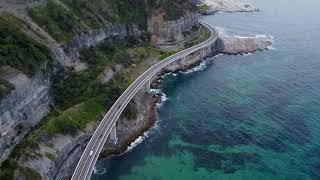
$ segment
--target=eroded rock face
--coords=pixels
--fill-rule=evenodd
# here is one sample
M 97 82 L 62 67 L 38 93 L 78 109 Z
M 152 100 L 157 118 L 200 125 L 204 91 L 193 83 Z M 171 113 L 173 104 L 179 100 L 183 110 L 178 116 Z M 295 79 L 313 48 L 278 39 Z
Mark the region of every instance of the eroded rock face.
M 8 156 L 13 148 L 30 129 L 30 128 L 38 123 L 49 111 L 49 105 L 52 99 L 50 95 L 51 85 L 50 77 L 54 76 L 55 72 L 47 74 L 45 72 L 39 71 L 35 76 L 30 78 L 20 72 L 8 67 L 0 69 L 1 77 L 7 80 L 17 88 L 0 101 L 0 165 Z M 85 33 L 78 36 L 65 45 L 62 46 L 58 44 L 54 45 L 50 48 L 55 66 L 54 71 L 62 67 L 72 67 L 77 71 L 83 70 L 87 68 L 87 65 L 79 60 L 80 52 L 82 50 L 98 44 L 109 38 L 124 38 L 129 36 L 140 37 L 141 32 L 136 25 L 128 25 L 130 26 L 121 25 L 109 26 L 111 27 L 102 28 Z M 115 73 L 107 74 L 104 80 L 108 81 L 113 77 Z M 118 72 L 123 67 L 115 66 L 113 71 Z M 70 50 L 69 53 L 65 53 L 65 49 Z
M 157 45 L 162 45 L 173 44 L 184 39 L 183 31 L 184 32 L 190 30 L 192 27 L 198 24 L 198 14 L 194 12 L 191 12 L 186 14 L 182 17 L 176 20 L 170 21 L 168 21 L 164 20 L 164 13 L 161 11 L 157 11 L 149 18 L 148 23 L 148 31 L 151 35 L 152 33 L 151 40 L 152 44 Z
M 259 35 L 252 37 L 244 37 L 236 36 L 221 34 L 219 39 L 216 45 L 216 47 L 221 53 L 232 54 L 240 54 L 251 53 L 256 51 L 268 49 L 271 46 L 272 42 L 272 37 L 270 36 L 263 35 Z
M 89 48 L 89 47 L 97 45 L 106 40 L 109 38 L 122 39 L 129 36 L 137 38 L 141 35 L 141 31 L 136 24 L 125 25 L 123 24 L 119 24 L 117 25 L 109 26 L 102 28 L 92 30 L 86 33 L 83 33 L 75 37 L 70 41 L 62 46 L 62 48 L 68 50 L 66 54 L 70 60 L 68 61 L 72 65 L 77 65 L 81 68 L 85 68 L 82 66 L 84 65 L 78 64 L 82 62 L 79 62 L 80 52 L 85 49 Z M 74 63 L 77 62 L 77 64 Z
M 123 69 L 123 65 L 119 64 L 116 64 L 115 66 L 111 68 L 112 67 L 106 66 L 108 67 L 105 67 L 104 71 L 98 75 L 97 79 L 101 82 L 105 84 L 106 83 L 110 81 L 115 75 Z
M 42 71 L 38 72 L 34 77 L 30 78 L 18 71 L 12 68 L 6 67 L 2 67 L 0 72 L 7 75 L 0 76 L 15 85 L 15 89 L 10 94 L 0 101 L 0 135 L 1 133 L 0 142 L 0 163 L 6 159 L 13 148 L 15 144 L 17 144 L 30 128 L 39 122 L 42 117 L 48 113 L 51 100 L 49 93 L 51 84 L 50 77 L 45 75 Z
M 205 13 L 209 14 L 213 14 L 220 11 L 221 12 L 246 12 L 259 11 L 259 9 L 250 4 L 246 3 L 239 2 L 235 2 L 231 0 L 203 0 L 203 2 L 201 3 L 207 4 L 209 8 L 207 12 Z

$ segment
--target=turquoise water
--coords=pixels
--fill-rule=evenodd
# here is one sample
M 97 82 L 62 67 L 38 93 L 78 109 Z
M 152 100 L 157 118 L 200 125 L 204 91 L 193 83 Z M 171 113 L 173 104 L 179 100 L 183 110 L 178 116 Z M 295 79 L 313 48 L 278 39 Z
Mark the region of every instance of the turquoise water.
M 130 152 L 122 156 L 101 160 L 97 164 L 96 169 L 107 171 L 102 175 L 94 174 L 92 179 L 149 180 L 162 180 L 181 179 L 185 180 L 204 179 L 242 179 L 247 180 L 254 179 L 320 179 L 320 34 L 320 10 L 320 0 L 267 0 L 253 0 L 253 4 L 261 8 L 262 12 L 230 14 L 225 13 L 203 18 L 208 22 L 223 28 L 225 32 L 244 36 L 260 34 L 272 35 L 274 39 L 273 50 L 258 52 L 248 56 L 234 56 L 222 55 L 209 62 L 207 68 L 202 71 L 174 76 L 168 75 L 162 88 L 168 99 L 159 110 L 158 126 L 150 131 L 147 138 Z

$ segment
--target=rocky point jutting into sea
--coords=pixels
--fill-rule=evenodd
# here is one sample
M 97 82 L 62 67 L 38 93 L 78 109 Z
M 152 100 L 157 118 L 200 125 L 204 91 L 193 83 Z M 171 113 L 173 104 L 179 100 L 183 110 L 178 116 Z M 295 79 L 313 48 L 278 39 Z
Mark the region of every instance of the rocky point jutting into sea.
M 186 62 L 176 62 L 171 64 L 155 77 L 151 86 L 154 89 L 153 102 L 152 104 L 159 104 L 162 100 L 161 96 L 165 96 L 159 89 L 163 82 L 165 74 L 171 73 L 175 74 L 180 73 L 199 65 L 204 59 L 214 59 L 213 55 L 216 55 L 220 53 L 229 55 L 246 54 L 252 53 L 256 51 L 260 51 L 267 50 L 271 46 L 273 38 L 270 36 L 262 35 L 258 35 L 250 37 L 245 37 L 234 35 L 227 34 L 221 30 L 219 33 L 219 38 L 213 48 L 209 51 L 205 51 L 205 56 L 201 58 L 200 53 L 195 53 L 186 57 Z M 129 140 L 124 144 L 112 144 L 111 142 L 106 146 L 106 150 L 102 153 L 102 157 L 110 157 L 110 155 L 114 155 L 121 154 L 127 151 L 129 147 L 131 151 L 136 145 L 136 143 L 141 143 L 141 139 L 143 139 L 146 135 L 144 132 L 154 125 L 157 111 L 157 106 L 151 106 L 151 117 L 149 114 L 147 119 L 149 123 L 138 133 L 133 135 L 129 135 Z M 230 4 L 230 8 L 234 8 L 235 4 Z M 132 140 L 138 140 L 139 140 L 132 145 Z M 96 177 L 99 177 L 99 173 L 97 169 Z M 103 169 L 104 169 L 101 165 L 101 163 L 99 169 Z M 126 129 L 127 133 L 131 130 Z M 240 11 L 239 9 L 235 10 L 233 11 Z M 122 127 L 118 127 L 116 128 L 122 129 Z M 121 139 L 123 136 L 120 136 Z M 102 174 L 104 171 L 102 170 Z
M 96 46 L 103 42 L 112 43 L 113 38 L 119 40 L 129 36 L 138 39 L 142 35 L 136 24 L 117 24 L 96 29 L 92 29 L 75 36 L 64 43 L 58 43 L 43 30 L 45 26 L 41 27 L 26 15 L 25 2 L 20 1 L 14 2 L 6 1 L 1 6 L 1 11 L 13 13 L 19 16 L 25 16 L 26 26 L 36 29 L 37 33 L 29 32 L 36 37 L 40 34 L 50 40 L 50 51 L 54 58 L 54 72 L 48 75 L 41 71 L 37 72 L 35 76 L 29 77 L 17 70 L 7 66 L 1 67 L 1 77 L 14 85 L 16 89 L 11 92 L 0 102 L 0 153 L 0 163 L 8 158 L 13 148 L 45 116 L 50 112 L 50 107 L 53 103 L 51 91 L 53 78 L 65 68 L 72 68 L 76 71 L 81 72 L 91 67 L 80 59 L 81 52 Z M 22 155 L 17 161 L 20 168 L 16 169 L 14 175 L 15 179 L 26 179 L 23 168 L 29 168 L 39 173 L 42 179 L 69 179 L 87 143 L 99 122 L 94 121 L 87 124 L 83 130 L 73 134 L 58 134 L 51 137 L 45 134 L 40 137 L 43 142 L 38 142 L 38 147 L 33 150 L 32 156 Z M 161 94 L 149 94 L 141 90 L 134 98 L 134 103 L 137 109 L 137 118 L 130 120 L 121 117 L 117 125 L 118 143 L 114 144 L 110 142 L 106 143 L 102 157 L 123 153 L 132 142 L 153 126 L 156 120 L 156 103 L 161 102 Z M 203 57 L 198 52 L 186 57 L 186 61 L 172 64 L 164 69 L 154 80 L 152 87 L 156 88 L 160 86 L 163 75 L 169 72 L 177 72 L 186 70 L 197 65 L 206 57 L 211 57 L 219 53 L 234 54 L 242 54 L 267 49 L 273 41 L 270 37 L 264 36 L 242 37 L 220 33 L 218 41 L 211 50 L 206 50 Z M 199 34 L 195 32 L 190 33 L 189 37 L 185 37 L 182 30 L 191 30 L 198 22 L 198 15 L 194 12 L 188 12 L 176 20 L 168 20 L 163 18 L 165 14 L 161 9 L 154 12 L 153 16 L 148 19 L 148 30 L 152 33 L 151 41 L 156 46 L 168 49 L 178 50 L 186 42 Z M 150 57 L 142 63 L 142 68 L 137 68 L 138 60 L 129 68 L 120 63 L 105 67 L 97 78 L 101 83 L 105 84 L 113 80 L 120 73 L 131 73 L 134 79 L 149 67 L 158 62 L 159 57 Z M 234 9 L 234 3 L 222 4 L 227 9 Z M 28 8 L 42 6 L 43 1 L 39 4 L 35 3 L 28 4 Z M 129 57 L 133 59 L 141 57 L 132 52 Z M 76 108 L 81 107 L 81 103 L 73 107 Z M 175 38 L 176 44 L 171 40 Z M 65 113 L 72 112 L 72 109 Z
M 231 12 L 229 13 L 238 12 L 248 12 L 259 11 L 259 9 L 250 4 L 241 2 L 238 2 L 230 0 L 202 0 L 199 6 L 202 6 L 206 8 L 199 12 L 205 15 L 212 14 L 219 12 Z

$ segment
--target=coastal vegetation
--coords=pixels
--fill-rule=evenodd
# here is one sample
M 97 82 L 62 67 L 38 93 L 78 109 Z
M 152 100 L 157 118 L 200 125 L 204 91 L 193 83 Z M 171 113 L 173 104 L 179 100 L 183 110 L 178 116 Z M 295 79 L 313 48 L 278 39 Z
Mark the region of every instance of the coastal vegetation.
M 8 65 L 21 71 L 30 76 L 34 75 L 39 68 L 39 65 L 46 60 L 51 59 L 50 54 L 47 48 L 27 35 L 22 29 L 23 25 L 23 22 L 17 18 L 11 15 L 7 14 L 2 14 L 0 17 L 0 66 Z
M 210 37 L 210 31 L 206 28 L 202 26 L 200 26 L 199 34 L 198 32 L 197 35 L 193 36 L 189 41 L 185 42 L 184 47 L 187 48 L 191 47 L 204 41 Z
M 164 51 L 152 47 L 145 43 L 141 43 L 133 42 L 128 39 L 112 43 L 107 42 L 100 45 L 81 52 L 81 60 L 87 63 L 89 68 L 83 71 L 77 72 L 73 70 L 67 70 L 56 77 L 53 83 L 53 96 L 55 104 L 52 108 L 51 113 L 49 114 L 26 135 L 14 149 L 10 156 L 2 165 L 0 169 L 0 180 L 13 179 L 13 174 L 15 169 L 22 168 L 17 164 L 17 160 L 23 156 L 29 158 L 35 158 L 41 156 L 37 151 L 39 144 L 46 144 L 48 140 L 56 135 L 61 134 L 75 136 L 79 131 L 83 131 L 90 122 L 100 121 L 105 113 L 112 105 L 121 94 L 133 81 L 134 77 L 124 71 L 134 68 L 133 64 L 139 64 L 151 58 L 165 58 L 174 52 Z M 104 84 L 99 81 L 96 77 L 108 66 L 113 67 L 116 64 L 121 64 L 125 69 L 121 72 L 117 73 L 110 81 Z M 137 108 L 132 100 L 125 109 L 122 118 L 129 120 L 137 118 Z M 50 159 L 54 159 L 55 155 L 49 155 Z M 127 57 L 120 60 L 121 56 Z
M 48 0 L 45 4 L 38 6 L 29 8 L 28 11 L 29 16 L 55 39 L 60 42 L 66 42 L 76 35 L 89 30 L 108 26 L 112 24 L 137 24 L 142 29 L 147 30 L 147 19 L 153 9 L 161 8 L 165 11 L 165 20 L 175 20 L 180 18 L 186 10 L 194 10 L 194 8 L 189 2 L 182 0 L 174 0 L 176 1 L 168 0 L 157 1 L 151 0 L 94 0 L 94 2 L 90 1 L 72 0 L 63 0 L 59 3 L 53 0 Z
M 55 39 L 58 41 L 65 41 L 69 40 L 75 35 L 86 29 L 81 25 L 81 24 L 79 20 L 68 10 L 56 2 L 52 0 L 48 0 L 45 6 L 41 6 L 28 9 L 28 13 L 33 20 L 34 21 L 46 31 Z
M 206 4 L 202 4 L 202 5 L 197 6 L 197 9 L 200 14 L 204 14 L 208 12 L 209 8 L 210 7 Z
M 5 96 L 10 93 L 10 91 L 14 90 L 15 89 L 14 85 L 9 82 L 5 80 L 0 78 L 0 99 L 1 99 Z

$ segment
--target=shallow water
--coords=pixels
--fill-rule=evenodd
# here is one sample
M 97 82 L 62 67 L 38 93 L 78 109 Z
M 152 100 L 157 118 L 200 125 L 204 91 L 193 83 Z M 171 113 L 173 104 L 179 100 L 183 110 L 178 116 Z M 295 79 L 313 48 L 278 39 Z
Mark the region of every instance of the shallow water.
M 162 89 L 168 99 L 159 110 L 158 125 L 148 133 L 148 137 L 140 144 L 124 155 L 110 159 L 101 160 L 96 164 L 97 169 L 107 171 L 102 175 L 94 174 L 92 179 L 124 179 L 137 180 L 150 179 L 154 180 L 189 179 L 291 179 L 320 179 L 320 49 L 320 20 L 320 0 L 267 0 L 252 0 L 253 4 L 263 10 L 259 12 L 247 13 L 223 13 L 203 18 L 208 22 L 222 28 L 226 33 L 247 36 L 254 36 L 258 34 L 272 35 L 274 39 L 273 49 L 256 53 L 246 56 L 220 56 L 211 61 L 204 70 L 191 73 L 167 76 Z

